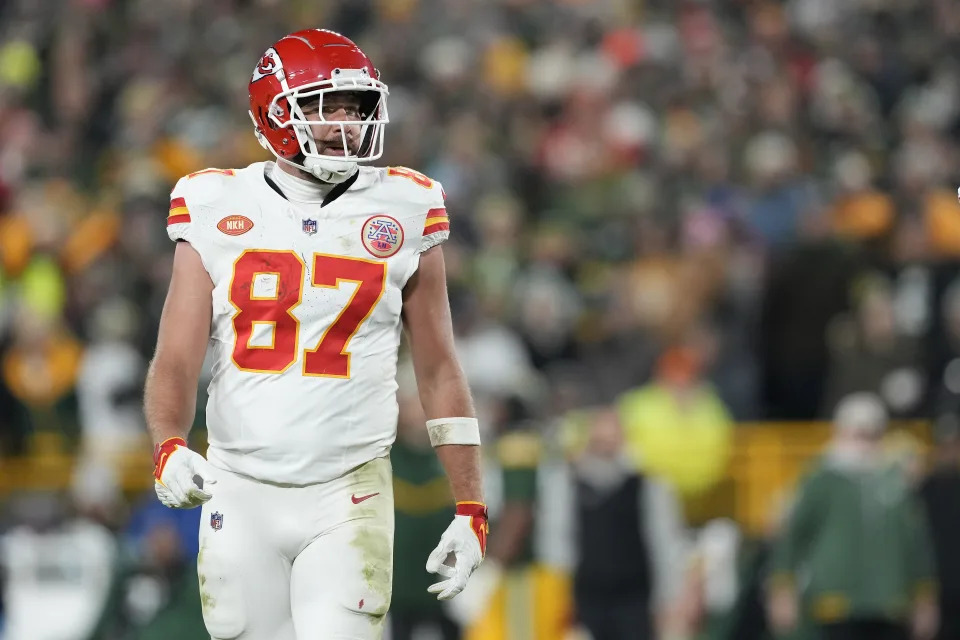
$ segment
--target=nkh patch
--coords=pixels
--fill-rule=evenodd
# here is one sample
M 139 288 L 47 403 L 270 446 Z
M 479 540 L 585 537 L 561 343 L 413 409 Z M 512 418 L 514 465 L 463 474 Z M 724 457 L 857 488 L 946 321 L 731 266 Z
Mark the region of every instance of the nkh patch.
M 254 224 L 250 219 L 243 215 L 235 214 L 224 217 L 218 222 L 217 226 L 218 230 L 227 235 L 235 236 L 243 234 L 253 228 Z
M 223 514 L 219 512 L 213 512 L 210 517 L 210 525 L 213 530 L 218 530 L 222 529 L 223 525 Z
M 369 253 L 378 258 L 387 258 L 397 253 L 403 244 L 404 236 L 404 230 L 397 220 L 389 216 L 380 214 L 368 218 L 361 230 L 362 243 Z

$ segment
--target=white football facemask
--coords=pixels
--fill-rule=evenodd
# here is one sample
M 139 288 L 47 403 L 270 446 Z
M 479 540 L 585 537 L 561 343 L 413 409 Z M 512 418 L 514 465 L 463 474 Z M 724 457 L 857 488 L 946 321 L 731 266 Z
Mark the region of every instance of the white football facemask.
M 333 79 L 310 83 L 294 89 L 286 89 L 274 97 L 269 107 L 267 117 L 279 127 L 290 129 L 296 137 L 302 157 L 302 164 L 279 156 L 259 130 L 251 112 L 250 116 L 254 123 L 258 141 L 280 161 L 285 162 L 312 175 L 322 181 L 335 184 L 348 180 L 358 169 L 358 163 L 378 160 L 383 154 L 385 124 L 389 122 L 386 99 L 388 95 L 387 86 L 378 80 L 370 77 L 366 69 L 335 69 Z M 363 119 L 354 121 L 327 121 L 322 118 L 324 95 L 338 91 L 375 92 L 379 94 L 377 101 Z M 339 127 L 344 155 L 320 154 L 311 127 L 318 125 Z M 319 120 L 308 120 L 301 109 L 301 100 L 319 99 Z M 347 140 L 347 126 L 358 126 L 360 145 L 356 153 L 352 153 Z M 291 116 L 286 122 L 279 119 L 284 112 L 277 102 L 282 99 L 287 99 Z M 287 86 L 284 78 L 282 84 Z

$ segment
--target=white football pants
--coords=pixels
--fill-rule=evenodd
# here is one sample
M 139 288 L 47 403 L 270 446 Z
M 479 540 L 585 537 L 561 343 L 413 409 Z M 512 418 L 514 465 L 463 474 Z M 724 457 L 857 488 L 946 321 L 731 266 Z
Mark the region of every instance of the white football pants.
M 330 482 L 304 487 L 269 485 L 220 469 L 211 500 L 203 505 L 199 537 L 198 572 L 205 625 L 214 640 L 376 640 L 382 636 L 384 618 L 391 600 L 394 529 L 392 476 L 389 458 L 378 458 Z

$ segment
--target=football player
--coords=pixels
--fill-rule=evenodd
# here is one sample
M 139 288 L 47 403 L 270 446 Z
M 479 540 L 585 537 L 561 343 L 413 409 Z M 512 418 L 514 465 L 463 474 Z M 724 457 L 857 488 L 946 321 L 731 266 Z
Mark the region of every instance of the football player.
M 173 270 L 145 392 L 145 413 L 155 445 L 155 487 L 161 501 L 172 508 L 202 507 L 198 568 L 205 624 L 212 638 L 256 640 L 379 638 L 391 596 L 393 501 L 389 451 L 395 437 L 398 410 L 395 377 L 402 328 L 406 329 L 431 442 L 448 476 L 457 505 L 455 517 L 426 561 L 426 569 L 443 578 L 429 587 L 442 601 L 458 595 L 483 557 L 488 526 L 481 490 L 478 428 L 468 387 L 454 351 L 442 248 L 450 229 L 441 184 L 417 172 L 403 167 L 377 168 L 365 164 L 382 156 L 388 89 L 370 60 L 351 40 L 329 30 L 298 31 L 279 40 L 259 59 L 249 84 L 250 114 L 258 141 L 277 158 L 240 169 L 208 169 L 182 178 L 173 189 L 166 230 L 176 245 Z M 200 369 L 209 344 L 214 363 L 206 412 L 209 440 L 206 457 L 186 446 Z

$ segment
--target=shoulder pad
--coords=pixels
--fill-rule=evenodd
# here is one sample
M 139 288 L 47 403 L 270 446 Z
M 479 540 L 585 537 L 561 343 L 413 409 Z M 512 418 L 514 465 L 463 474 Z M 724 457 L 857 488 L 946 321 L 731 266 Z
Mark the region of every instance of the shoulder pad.
M 421 201 L 433 207 L 443 207 L 445 196 L 442 186 L 439 182 L 415 170 L 400 166 L 394 166 L 386 168 L 384 182 L 402 189 L 403 193 L 412 200 Z
M 236 179 L 236 170 L 206 169 L 185 176 L 178 181 L 171 193 L 169 211 L 166 224 L 168 236 L 175 241 L 192 239 L 191 222 L 191 213 L 195 213 L 200 206 L 213 202 L 221 196 L 230 186 L 230 182 Z
M 230 188 L 230 182 L 235 179 L 237 174 L 236 170 L 208 168 L 182 177 L 175 186 L 171 194 L 171 199 L 182 198 L 188 201 L 186 206 L 203 204 L 213 201 L 222 194 L 224 190 Z
M 417 171 L 404 167 L 387 167 L 383 183 L 397 190 L 398 196 L 404 200 L 422 208 L 423 222 L 420 245 L 418 249 L 421 253 L 448 240 L 450 233 L 450 222 L 445 205 L 445 194 L 440 183 Z

